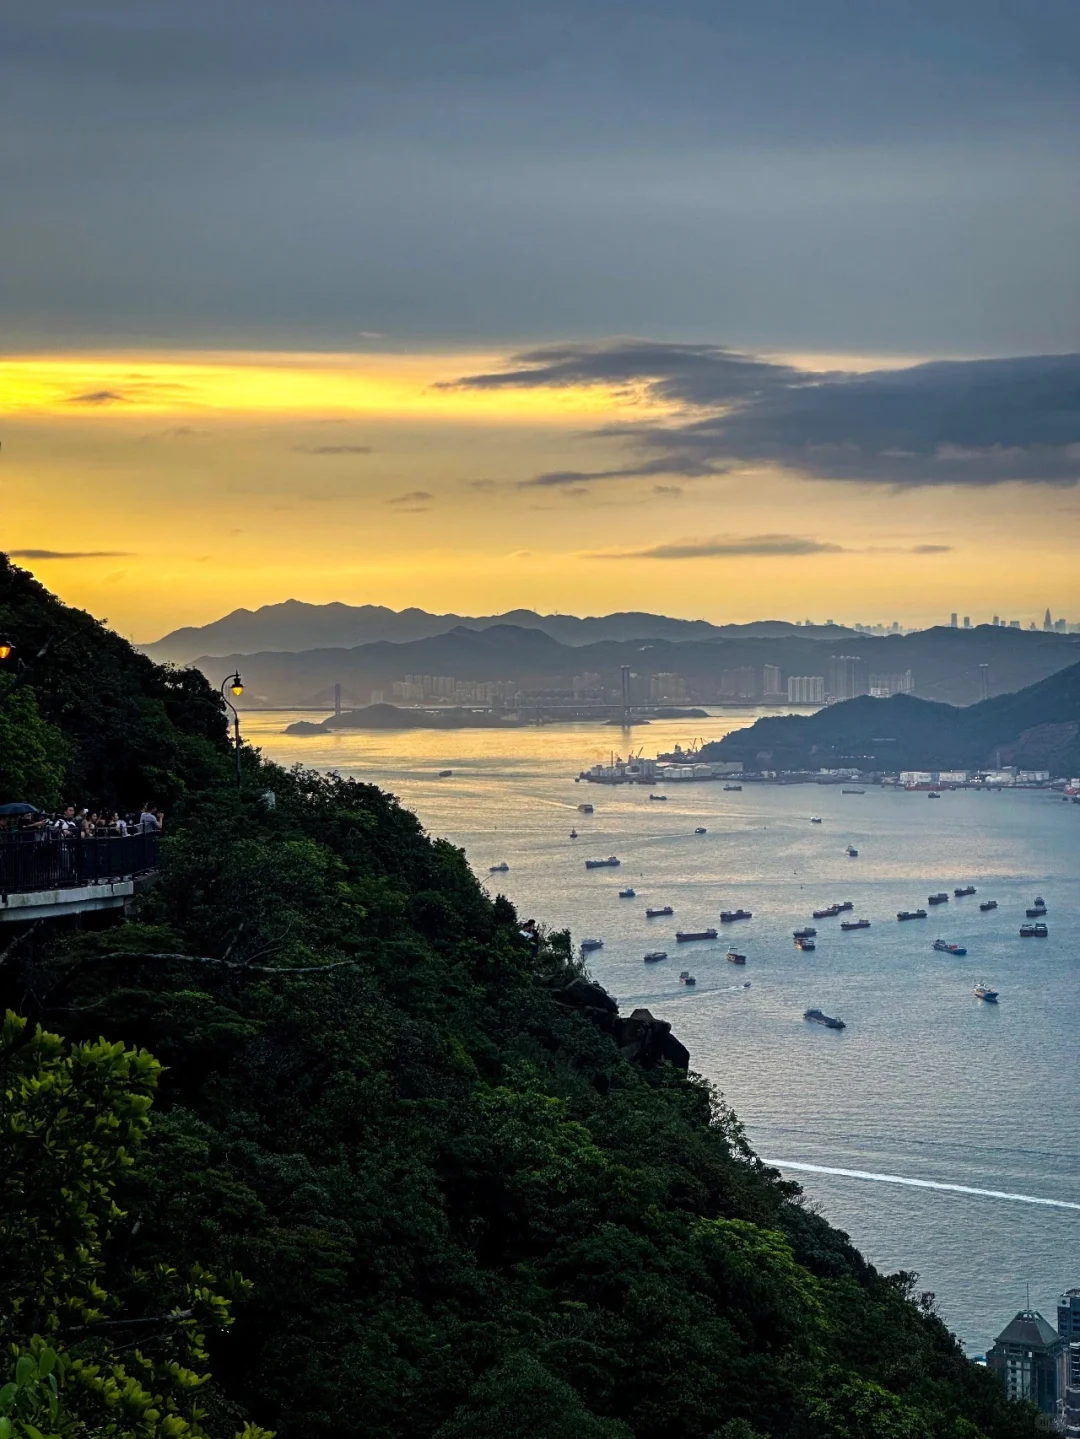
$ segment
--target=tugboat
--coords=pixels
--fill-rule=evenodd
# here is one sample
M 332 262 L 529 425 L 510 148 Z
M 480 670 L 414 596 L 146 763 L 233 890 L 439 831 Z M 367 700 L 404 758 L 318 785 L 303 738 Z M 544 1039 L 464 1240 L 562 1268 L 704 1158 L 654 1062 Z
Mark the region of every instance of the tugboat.
M 824 908 L 813 911 L 811 916 L 815 919 L 834 917 L 840 913 L 840 905 L 834 904 Z
M 818 816 L 811 816 L 810 821 L 813 824 L 822 824 L 822 819 Z
M 804 952 L 811 952 L 816 950 L 816 944 L 814 939 L 803 936 L 797 936 L 794 941 L 795 947 Z
M 696 985 L 696 978 L 688 971 L 685 970 L 680 973 L 679 979 L 682 984 L 691 987 Z
M 858 849 L 850 845 L 848 845 L 845 851 L 848 857 L 858 857 Z
M 581 942 L 580 948 L 583 953 L 601 949 L 605 946 L 603 939 L 586 939 Z
M 618 896 L 621 898 L 636 898 L 636 892 L 633 887 L 628 887 L 618 891 Z
M 746 955 L 734 950 L 729 950 L 725 956 L 728 961 L 734 964 L 743 965 L 746 963 Z
M 681 932 L 676 932 L 676 942 L 681 943 L 705 940 L 716 940 L 718 931 L 714 928 L 709 928 L 701 931 Z
M 618 867 L 621 862 L 616 856 L 612 855 L 605 859 L 599 859 L 587 860 L 584 862 L 587 869 L 593 869 L 603 867 Z
M 703 826 L 695 827 L 695 834 L 699 835 L 703 835 L 707 833 L 707 829 Z
M 647 908 L 645 912 L 646 918 L 660 917 L 673 915 L 673 908 L 669 905 L 665 906 Z
M 947 892 L 940 892 L 936 894 L 928 896 L 928 903 L 932 905 L 947 903 L 949 899 Z
M 992 1003 L 996 1003 L 998 999 L 998 991 L 992 989 L 983 983 L 976 985 L 973 992 L 976 997 L 981 1000 Z
M 979 908 L 981 912 L 988 912 L 998 908 L 998 902 L 994 900 L 989 900 L 980 903 Z
M 666 951 L 650 951 L 645 954 L 643 958 L 645 963 L 654 963 L 664 960 L 668 957 Z
M 976 887 L 973 885 L 966 885 L 968 886 L 954 888 L 954 897 L 964 897 L 972 895 L 976 893 Z
M 938 939 L 933 943 L 932 947 L 935 951 L 948 953 L 955 956 L 963 956 L 967 954 L 966 948 L 955 943 L 947 942 L 942 939 Z
M 897 917 L 898 921 L 902 921 L 918 919 L 923 919 L 927 917 L 927 911 L 921 908 L 914 911 L 901 911 L 897 913 Z
M 489 873 L 501 873 L 508 872 L 510 868 L 507 862 L 503 861 L 489 867 Z
M 804 1019 L 813 1022 L 820 1024 L 831 1029 L 841 1030 L 847 1027 L 843 1020 L 825 1015 L 820 1009 L 814 1008 L 804 1011 Z
M 796 940 L 815 937 L 818 931 L 813 927 L 801 927 L 793 931 L 793 938 Z
M 722 911 L 720 915 L 721 922 L 730 922 L 752 918 L 752 912 L 741 908 L 733 911 Z
M 842 921 L 840 928 L 845 931 L 865 929 L 871 927 L 871 922 L 867 919 L 863 918 L 858 920 Z

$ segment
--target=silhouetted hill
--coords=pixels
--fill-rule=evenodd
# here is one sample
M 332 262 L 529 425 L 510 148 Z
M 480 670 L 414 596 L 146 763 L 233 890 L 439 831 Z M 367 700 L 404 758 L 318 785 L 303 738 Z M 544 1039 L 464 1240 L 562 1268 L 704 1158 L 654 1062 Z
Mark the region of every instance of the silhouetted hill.
M 680 640 L 791 634 L 835 640 L 855 632 L 840 626 L 797 626 L 785 621 L 765 620 L 743 625 L 717 626 L 703 620 L 687 620 L 635 612 L 583 618 L 571 615 L 541 615 L 529 609 L 517 609 L 501 615 L 469 618 L 454 614 L 436 615 L 414 607 L 397 612 L 377 605 L 352 606 L 338 602 L 320 605 L 290 600 L 251 611 L 243 607 L 205 626 L 181 628 L 142 648 L 153 660 L 187 664 L 200 655 L 231 653 L 247 654 L 263 651 L 290 652 L 331 647 L 349 647 L 381 641 L 403 643 L 443 634 L 462 624 L 474 629 L 505 625 L 539 630 L 573 647 L 605 640 L 659 639 Z
M 825 675 L 832 654 L 858 655 L 871 673 L 893 674 L 911 670 L 918 696 L 963 705 L 980 699 L 981 665 L 986 664 L 991 695 L 1012 692 L 1072 664 L 1080 654 L 1080 637 L 982 626 L 973 630 L 933 629 L 906 636 L 875 637 L 844 634 L 835 644 L 810 637 L 800 628 L 783 637 L 761 635 L 676 642 L 664 639 L 605 640 L 587 645 L 566 645 L 537 628 L 495 624 L 479 629 L 460 625 L 443 634 L 404 643 L 382 641 L 357 647 L 200 657 L 195 663 L 217 684 L 238 665 L 248 686 L 247 702 L 277 705 L 331 705 L 334 685 L 341 684 L 344 701 L 350 708 L 368 703 L 373 688 L 391 698 L 390 684 L 410 674 L 450 675 L 465 681 L 508 680 L 528 688 L 570 688 L 574 674 L 598 673 L 602 687 L 618 688 L 620 667 L 626 663 L 640 679 L 639 693 L 648 694 L 647 676 L 672 672 L 687 679 L 691 699 L 702 702 L 718 698 L 722 671 L 752 668 L 760 685 L 763 665 L 777 665 L 785 681 L 789 675 Z
M 808 717 L 769 717 L 704 748 L 704 758 L 740 761 L 749 768 L 804 769 L 851 765 L 890 772 L 906 769 L 970 768 L 1010 764 L 1070 776 L 1080 774 L 1080 663 L 1024 689 L 961 708 L 900 695 L 887 699 L 859 698 L 831 706 Z

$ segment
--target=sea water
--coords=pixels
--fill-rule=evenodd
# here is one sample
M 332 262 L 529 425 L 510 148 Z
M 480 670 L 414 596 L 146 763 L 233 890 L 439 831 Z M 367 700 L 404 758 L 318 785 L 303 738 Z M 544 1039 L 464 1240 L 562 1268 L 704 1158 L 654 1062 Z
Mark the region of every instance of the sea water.
M 418 814 L 429 832 L 462 846 L 487 888 L 508 894 L 524 916 L 605 944 L 588 958 L 590 972 L 629 1010 L 640 1005 L 668 1021 L 692 1054 L 692 1067 L 717 1084 L 760 1155 L 801 1184 L 808 1198 L 882 1270 L 914 1270 L 970 1352 L 983 1352 L 1029 1293 L 1053 1323 L 1056 1294 L 1080 1279 L 1080 807 L 1043 792 L 945 792 L 939 800 L 866 785 L 864 794 L 843 794 L 841 785 L 674 783 L 647 788 L 574 782 L 581 769 L 633 745 L 653 754 L 699 737 L 714 738 L 755 718 L 736 710 L 707 720 L 656 723 L 628 734 L 602 725 L 563 725 L 515 730 L 351 732 L 304 738 L 282 735 L 293 714 L 248 714 L 244 733 L 273 759 L 334 770 L 385 786 Z M 1047 900 L 1048 939 L 1021 939 L 1017 932 L 1035 895 Z M 845 1019 L 846 1029 L 835 1032 L 802 1020 L 808 1006 Z M 806 923 L 819 931 L 812 954 L 794 948 L 791 931 Z M 850 899 L 854 911 L 814 922 L 811 910 Z M 675 932 L 718 929 L 716 942 L 677 944 Z M 967 946 L 963 958 L 932 951 L 937 937 Z M 1001 991 L 997 1006 L 973 997 L 980 980 Z M 752 920 L 722 925 L 721 909 L 751 909 Z M 584 860 L 618 855 L 620 868 L 585 870 Z M 899 923 L 897 910 L 928 908 L 926 920 Z M 869 918 L 868 930 L 841 932 L 842 918 Z M 674 916 L 646 920 L 645 907 L 669 904 Z M 644 952 L 663 949 L 668 960 L 644 966 Z M 730 946 L 747 955 L 745 967 L 725 961 Z M 929 908 L 927 896 L 946 889 L 949 903 Z M 978 893 L 957 900 L 952 888 L 971 883 Z M 678 983 L 685 967 L 697 977 L 694 989 Z M 978 904 L 991 897 L 999 908 L 984 914 Z

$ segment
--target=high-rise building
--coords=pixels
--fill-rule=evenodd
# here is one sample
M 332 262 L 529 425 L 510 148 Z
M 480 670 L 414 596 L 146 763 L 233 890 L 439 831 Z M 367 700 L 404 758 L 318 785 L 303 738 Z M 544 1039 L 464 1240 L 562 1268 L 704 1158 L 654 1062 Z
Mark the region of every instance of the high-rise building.
M 1062 1430 L 1068 1439 L 1080 1439 L 1080 1342 L 1067 1343 L 1063 1353 L 1063 1385 L 1061 1423 Z
M 867 664 L 858 656 L 841 655 L 829 657 L 826 679 L 826 695 L 829 700 L 843 700 L 850 699 L 869 692 L 869 677 Z
M 1059 1297 L 1057 1309 L 1057 1326 L 1060 1336 L 1068 1342 L 1080 1341 L 1080 1288 L 1072 1288 L 1067 1290 Z
M 719 689 L 722 698 L 755 699 L 758 695 L 756 670 L 749 667 L 721 671 Z
M 1020 1311 L 999 1335 L 987 1355 L 987 1366 L 1002 1376 L 1009 1399 L 1025 1399 L 1035 1403 L 1042 1413 L 1056 1415 L 1063 1388 L 1062 1358 L 1066 1343 L 1041 1314 L 1031 1308 Z
M 958 617 L 957 612 L 952 612 L 950 619 L 950 627 L 954 629 L 958 627 Z
M 790 676 L 787 682 L 788 702 L 794 704 L 825 704 L 825 680 L 823 676 Z
M 964 616 L 963 621 L 963 628 L 967 629 L 971 629 L 971 621 L 970 616 Z
M 687 697 L 687 687 L 685 679 L 679 674 L 663 672 L 650 676 L 649 684 L 650 699 L 655 702 L 684 701 Z
M 869 679 L 869 692 L 872 697 L 885 698 L 897 694 L 904 694 L 911 693 L 914 689 L 913 672 L 909 669 L 903 673 L 889 674 L 870 674 Z
M 763 668 L 763 693 L 765 697 L 775 697 L 783 694 L 781 670 L 779 666 L 766 664 Z
M 1043 627 L 1043 631 L 1053 631 L 1053 623 L 1049 607 L 1047 607 L 1044 618 Z
M 980 701 L 985 700 L 989 698 L 989 665 L 986 663 L 980 663 L 979 668 L 980 694 Z

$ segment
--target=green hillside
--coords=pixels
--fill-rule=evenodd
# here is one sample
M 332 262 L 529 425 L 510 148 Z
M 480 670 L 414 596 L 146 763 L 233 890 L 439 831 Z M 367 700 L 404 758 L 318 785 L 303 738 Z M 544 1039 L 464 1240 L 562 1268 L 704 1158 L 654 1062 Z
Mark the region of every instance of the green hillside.
M 809 717 L 789 716 L 764 718 L 705 747 L 702 758 L 740 761 L 750 769 L 811 769 L 850 765 L 879 770 L 997 767 L 1005 763 L 1071 777 L 1080 774 L 1080 667 L 1079 663 L 1016 692 L 960 708 L 901 695 L 886 699 L 862 697 L 830 706 Z
M 231 786 L 219 715 L 198 682 L 157 669 L 114 636 L 94 631 L 110 663 L 111 708 L 67 726 L 58 696 L 79 672 L 41 670 L 37 703 L 88 784 L 113 785 L 159 745 L 174 792 L 161 879 L 126 922 L 57 933 L 44 924 L 4 939 L 0 1001 L 31 1022 L 11 1021 L 0 1049 L 0 1154 L 11 1221 L 0 1232 L 0 1339 L 14 1349 L 0 1407 L 6 1434 L 165 1439 L 274 1431 L 284 1439 L 754 1439 L 1017 1439 L 1038 1433 L 1034 1410 L 1007 1401 L 995 1377 L 967 1361 L 910 1275 L 882 1276 L 749 1149 L 736 1119 L 663 1025 L 626 1015 L 580 972 L 566 934 L 530 934 L 506 899 L 488 900 L 459 850 L 425 835 L 415 817 L 377 787 L 273 767 L 246 753 L 243 794 Z M 8 571 L 6 623 L 66 629 L 83 621 Z

